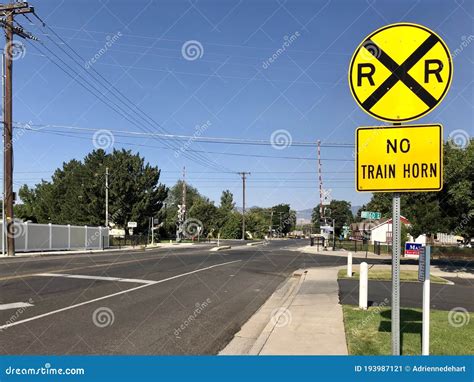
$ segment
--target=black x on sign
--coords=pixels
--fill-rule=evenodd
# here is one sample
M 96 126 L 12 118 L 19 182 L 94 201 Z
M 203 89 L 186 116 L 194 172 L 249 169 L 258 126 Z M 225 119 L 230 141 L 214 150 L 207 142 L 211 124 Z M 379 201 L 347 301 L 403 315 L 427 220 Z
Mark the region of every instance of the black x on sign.
M 451 83 L 452 75 L 452 58 L 446 45 L 440 37 L 427 28 L 419 25 L 406 23 L 399 23 L 386 26 L 374 32 L 363 41 L 356 50 L 352 58 L 349 71 L 349 82 L 352 93 L 358 104 L 368 113 L 377 119 L 393 122 L 402 122 L 417 119 L 425 115 L 435 108 L 445 96 Z

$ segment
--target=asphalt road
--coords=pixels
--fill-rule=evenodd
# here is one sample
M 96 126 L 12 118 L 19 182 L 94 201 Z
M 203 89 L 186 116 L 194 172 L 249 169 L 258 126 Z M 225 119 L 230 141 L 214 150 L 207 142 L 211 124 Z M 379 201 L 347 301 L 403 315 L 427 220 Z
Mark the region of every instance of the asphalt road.
M 474 301 L 473 297 L 474 285 L 474 280 L 470 279 L 447 278 L 455 283 L 452 285 L 431 283 L 431 300 L 430 305 L 432 309 L 449 310 L 460 307 L 464 308 L 471 312 L 474 311 Z M 400 307 L 422 308 L 423 284 L 416 282 L 402 282 L 400 288 Z M 381 281 L 369 280 L 368 293 L 368 299 L 369 305 L 375 304 L 379 305 L 384 302 L 390 306 L 391 296 L 391 281 Z M 347 304 L 358 305 L 358 280 L 339 279 L 339 296 L 341 304 Z
M 191 248 L 156 249 L 149 251 L 108 252 L 85 255 L 65 255 L 31 258 L 4 258 L 0 260 L 0 329 L 1 333 L 0 354 L 215 354 L 227 344 L 238 330 L 292 272 L 304 267 L 344 265 L 346 257 L 303 254 L 289 248 L 308 244 L 302 240 L 275 241 L 267 245 L 249 246 L 240 245 L 226 251 L 210 252 L 211 245 L 202 244 Z
M 186 249 L 159 249 L 151 251 L 52 256 L 35 258 L 0 259 L 0 328 L 1 332 L 0 353 L 7 354 L 216 354 L 286 278 L 296 269 L 307 266 L 344 264 L 345 258 L 305 255 L 284 248 L 307 244 L 300 240 L 290 241 L 274 241 L 267 245 L 235 247 L 228 251 L 209 252 L 209 244 Z

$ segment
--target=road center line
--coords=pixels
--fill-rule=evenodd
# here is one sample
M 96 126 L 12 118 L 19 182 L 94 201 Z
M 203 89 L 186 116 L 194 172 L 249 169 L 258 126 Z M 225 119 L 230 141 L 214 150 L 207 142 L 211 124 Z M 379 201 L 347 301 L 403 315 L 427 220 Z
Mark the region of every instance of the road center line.
M 21 308 L 29 307 L 33 306 L 33 304 L 22 302 L 18 302 L 14 303 L 0 304 L 0 310 L 18 309 Z
M 34 276 L 56 277 L 60 277 L 80 279 L 98 280 L 103 281 L 108 281 L 127 282 L 132 283 L 149 284 L 153 284 L 157 282 L 152 280 L 134 279 L 127 278 L 111 277 L 99 276 L 83 275 L 71 274 L 49 273 L 41 273 L 39 274 L 35 274 Z
M 242 261 L 241 259 L 233 261 L 217 264 L 203 268 L 181 274 L 164 279 L 145 284 L 129 289 L 83 302 L 49 312 L 25 319 L 0 326 L 0 330 L 1 330 L 17 325 L 49 316 L 58 313 L 62 312 L 92 303 L 127 293 L 147 287 L 189 275 L 207 270 L 218 267 Z

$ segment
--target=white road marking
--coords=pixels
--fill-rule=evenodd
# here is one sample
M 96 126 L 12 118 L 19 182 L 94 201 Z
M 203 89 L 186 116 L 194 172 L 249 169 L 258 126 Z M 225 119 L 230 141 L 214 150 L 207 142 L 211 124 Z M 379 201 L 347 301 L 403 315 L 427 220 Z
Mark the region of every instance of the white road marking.
M 199 269 L 181 274 L 164 279 L 156 281 L 152 283 L 145 284 L 129 289 L 108 295 L 97 298 L 63 308 L 59 309 L 36 316 L 25 319 L 0 326 L 0 330 L 17 325 L 49 316 L 58 313 L 62 312 L 92 303 L 127 293 L 147 287 L 189 275 L 207 270 L 218 267 L 242 261 L 241 259 L 233 261 L 222 263 Z
M 34 276 L 57 277 L 73 278 L 80 279 L 85 279 L 106 281 L 128 282 L 132 283 L 151 284 L 156 283 L 156 281 L 152 280 L 135 279 L 125 278 L 112 277 L 98 276 L 82 275 L 70 274 L 48 273 L 42 273 L 40 274 L 35 274 Z
M 22 308 L 29 307 L 33 306 L 33 304 L 22 302 L 18 302 L 14 303 L 0 304 L 0 310 L 5 310 Z

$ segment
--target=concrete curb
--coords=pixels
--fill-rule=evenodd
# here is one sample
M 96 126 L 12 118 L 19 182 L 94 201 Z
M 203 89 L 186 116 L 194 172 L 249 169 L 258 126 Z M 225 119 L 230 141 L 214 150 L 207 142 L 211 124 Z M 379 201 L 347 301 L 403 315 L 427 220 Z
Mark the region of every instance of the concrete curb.
M 75 255 L 98 254 L 114 252 L 131 251 L 139 252 L 143 252 L 145 249 L 138 248 L 128 247 L 130 248 L 112 249 L 97 250 L 77 251 L 70 251 L 38 252 L 34 252 L 16 253 L 15 256 L 4 256 L 0 255 L 0 259 L 8 259 L 23 258 L 34 257 L 32 258 L 41 257 L 54 256 Z
M 263 244 L 265 243 L 262 241 L 259 242 L 252 242 L 245 244 L 248 246 L 253 246 Z
M 231 249 L 231 246 L 227 245 L 224 246 L 214 247 L 209 250 L 212 251 L 219 251 L 229 249 Z
M 270 320 L 256 340 L 250 350 L 248 354 L 251 355 L 258 355 L 262 350 L 279 321 L 279 317 L 275 319 L 276 314 L 271 316 Z M 288 308 L 300 289 L 305 277 L 306 272 L 295 272 L 292 277 L 299 276 L 298 283 L 291 288 L 285 296 L 283 303 L 278 310 L 282 314 L 288 310 Z
M 301 278 L 289 277 L 280 284 L 275 291 L 265 302 L 242 326 L 239 332 L 236 333 L 233 338 L 218 354 L 221 355 L 248 355 L 251 349 L 262 334 L 263 331 L 271 320 L 272 314 L 275 310 L 280 308 L 288 299 L 296 293 L 295 290 Z M 294 272 L 295 276 L 299 272 Z
M 348 355 L 342 308 L 339 302 L 339 287 L 337 281 L 337 272 L 342 267 L 328 267 L 320 268 L 315 267 L 295 273 L 281 285 L 264 304 L 242 327 L 232 340 L 219 354 L 225 355 Z M 297 280 L 295 276 L 300 276 Z

